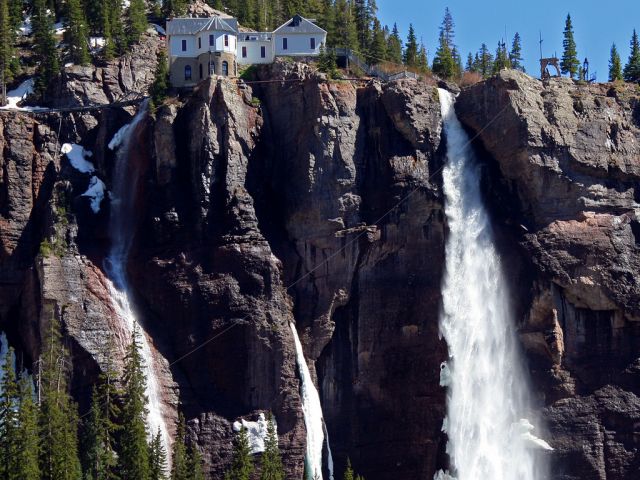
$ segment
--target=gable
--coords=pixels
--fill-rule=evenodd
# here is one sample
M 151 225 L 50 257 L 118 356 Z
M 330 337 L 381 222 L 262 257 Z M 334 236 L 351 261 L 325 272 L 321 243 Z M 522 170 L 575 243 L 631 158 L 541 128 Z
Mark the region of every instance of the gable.
M 299 15 L 296 15 L 283 24 L 274 31 L 275 34 L 300 34 L 298 33 L 307 34 L 326 34 L 326 31 L 307 19 Z

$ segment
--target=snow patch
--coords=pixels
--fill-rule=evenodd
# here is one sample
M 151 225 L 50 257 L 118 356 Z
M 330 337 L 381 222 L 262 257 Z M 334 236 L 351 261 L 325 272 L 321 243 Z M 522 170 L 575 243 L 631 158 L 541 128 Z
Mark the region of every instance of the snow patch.
M 7 92 L 7 105 L 0 108 L 0 109 L 26 111 L 45 111 L 48 109 L 41 107 L 19 107 L 18 104 L 29 96 L 34 90 L 34 78 L 29 78 L 21 83 L 16 89 Z
M 91 201 L 90 203 L 92 211 L 97 214 L 100 210 L 101 203 L 104 198 L 106 189 L 104 182 L 97 177 L 96 176 L 92 176 L 88 187 L 86 192 L 81 195 L 82 196 L 89 197 Z
M 23 21 L 18 30 L 19 31 L 19 35 L 26 36 L 27 36 L 31 35 L 32 31 L 31 18 L 30 16 L 26 16 Z
M 58 22 L 54 24 L 55 34 L 61 35 L 62 34 L 66 31 L 66 28 L 62 22 Z
M 547 450 L 554 450 L 549 443 L 542 439 L 536 436 L 531 433 L 535 428 L 528 419 L 522 417 L 516 425 L 516 428 L 522 438 L 527 442 L 528 446 L 535 448 Z
M 90 37 L 89 39 L 89 43 L 91 50 L 96 52 L 101 50 L 105 47 L 106 42 L 104 37 Z
M 240 432 L 243 425 L 247 431 L 247 434 L 252 455 L 253 454 L 265 452 L 265 441 L 267 437 L 267 431 L 268 423 L 263 413 L 260 413 L 257 421 L 246 421 L 242 419 L 233 423 L 233 428 L 235 432 Z M 274 417 L 272 419 L 277 432 L 277 425 Z
M 121 145 L 123 141 L 126 137 L 126 134 L 131 124 L 126 124 L 118 130 L 109 143 L 107 147 L 111 150 L 115 150 Z
M 440 378 L 439 385 L 445 387 L 450 385 L 451 383 L 451 371 L 446 361 L 443 361 L 440 365 Z
M 80 145 L 69 143 L 64 143 L 61 148 L 61 153 L 65 154 L 74 168 L 83 173 L 91 173 L 95 171 L 94 165 L 86 159 L 92 157 L 92 152 L 86 150 Z

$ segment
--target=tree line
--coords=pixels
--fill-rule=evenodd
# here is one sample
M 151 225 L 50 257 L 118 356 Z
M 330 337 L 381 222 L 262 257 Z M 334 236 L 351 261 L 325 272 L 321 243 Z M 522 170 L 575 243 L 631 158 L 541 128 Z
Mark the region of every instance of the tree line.
M 26 372 L 16 375 L 13 351 L 10 347 L 5 356 L 0 383 L 0 478 L 7 480 L 169 480 L 204 480 L 201 456 L 196 446 L 188 442 L 185 433 L 184 418 L 180 414 L 172 455 L 172 467 L 169 478 L 167 474 L 167 456 L 160 432 L 150 435 L 146 423 L 147 412 L 146 381 L 138 331 L 134 330 L 131 342 L 127 348 L 122 375 L 118 376 L 111 367 L 107 367 L 94 387 L 89 411 L 80 419 L 77 406 L 70 393 L 69 382 L 71 373 L 69 352 L 63 344 L 59 323 L 53 318 L 43 340 L 43 349 L 34 371 L 35 383 Z

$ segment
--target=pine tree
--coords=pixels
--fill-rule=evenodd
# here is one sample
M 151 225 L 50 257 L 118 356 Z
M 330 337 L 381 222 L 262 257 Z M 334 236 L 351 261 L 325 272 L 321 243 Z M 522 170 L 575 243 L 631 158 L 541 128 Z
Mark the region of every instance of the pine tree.
M 181 16 L 185 15 L 187 8 L 187 2 L 184 0 L 166 0 L 163 4 L 163 13 L 166 17 Z
M 469 52 L 467 57 L 467 61 L 465 67 L 465 71 L 470 72 L 471 72 L 475 71 L 475 67 L 473 55 Z
M 426 73 L 430 70 L 427 55 L 427 51 L 425 46 L 421 43 L 418 53 L 417 63 L 417 67 L 421 72 Z
M 625 81 L 630 82 L 640 82 L 640 44 L 636 30 L 634 29 L 630 45 L 631 52 L 630 53 L 629 59 L 624 69 L 624 77 Z
M 33 393 L 33 381 L 24 373 L 19 383 L 19 397 L 17 414 L 17 418 L 19 434 L 17 441 L 15 462 L 16 472 L 15 479 L 26 480 L 40 480 L 41 477 L 38 460 L 39 451 L 38 412 L 38 408 L 34 401 Z
M 394 22 L 394 24 L 391 35 L 389 37 L 387 55 L 387 59 L 391 62 L 398 64 L 401 64 L 403 60 L 402 55 L 402 43 L 397 26 Z
M 146 11 L 145 0 L 131 0 L 130 3 L 127 14 L 127 36 L 128 44 L 131 45 L 139 41 L 140 37 L 147 27 Z
M 432 68 L 433 73 L 443 78 L 451 78 L 454 76 L 456 67 L 452 52 L 446 40 L 444 33 L 441 31 L 439 39 L 439 44 L 434 57 Z
M 407 39 L 407 41 L 403 57 L 404 65 L 411 67 L 415 67 L 417 64 L 417 60 L 418 48 L 417 41 L 414 29 L 412 24 L 410 24 Z
M 520 36 L 518 32 L 516 32 L 513 39 L 512 46 L 511 50 L 509 54 L 509 59 L 511 64 L 511 68 L 525 72 L 525 70 L 521 53 L 522 48 L 521 44 L 521 40 Z
M 444 17 L 441 26 L 441 31 L 443 34 L 445 40 L 450 49 L 454 49 L 454 37 L 455 33 L 454 29 L 455 25 L 452 16 L 448 7 L 446 7 Z
M 145 394 L 146 386 L 146 381 L 139 337 L 140 333 L 136 325 L 132 335 L 132 339 L 127 351 L 122 381 L 123 386 L 122 423 L 122 432 L 120 440 L 119 471 L 121 478 L 129 480 L 149 480 L 149 451 L 146 439 L 147 398 Z
M 488 47 L 483 43 L 478 54 L 477 72 L 481 74 L 484 78 L 488 78 L 491 74 L 493 70 L 493 57 L 489 51 Z
M 202 457 L 200 453 L 195 444 L 192 443 L 189 450 L 189 470 L 191 474 L 190 480 L 205 480 L 203 468 L 203 462 Z
M 120 55 L 125 52 L 127 45 L 127 40 L 122 19 L 123 15 L 122 4 L 122 0 L 104 0 L 102 4 L 103 9 L 102 16 L 103 23 L 102 28 L 105 44 L 103 51 L 104 60 L 110 60 L 116 55 Z
M 336 25 L 334 4 L 332 0 L 323 0 L 323 4 L 322 12 L 318 19 L 318 25 L 322 28 L 327 31 L 327 46 L 331 47 L 335 46 L 335 39 L 336 35 L 335 30 Z
M 334 30 L 335 34 L 334 45 L 339 48 L 354 49 L 357 45 L 357 33 L 350 3 L 345 0 L 336 0 L 335 7 L 335 23 Z
M 32 17 L 32 24 L 34 43 L 34 48 L 35 58 L 38 65 L 37 73 L 36 88 L 37 92 L 44 98 L 47 90 L 47 89 L 59 72 L 59 65 L 53 29 L 53 19 L 51 14 L 48 10 L 46 0 L 33 0 Z
M 350 458 L 347 458 L 347 465 L 346 469 L 344 473 L 343 480 L 354 480 L 354 473 L 351 464 Z
M 186 433 L 185 420 L 183 414 L 179 412 L 176 434 L 174 440 L 172 458 L 172 463 L 171 480 L 189 480 L 190 478 L 188 453 L 186 447 Z
M 13 32 L 16 32 L 18 28 L 19 28 L 23 21 L 23 11 L 25 7 L 25 4 L 23 0 L 8 0 L 9 22 Z
M 463 70 L 462 59 L 458 51 L 456 46 L 454 46 L 451 53 L 453 61 L 454 66 L 454 70 L 453 77 L 456 78 L 460 78 L 462 74 Z
M 225 476 L 225 480 L 249 480 L 252 472 L 253 472 L 253 465 L 249 443 L 248 435 L 245 427 L 243 425 L 235 440 L 233 459 L 231 467 Z
M 563 45 L 563 53 L 560 66 L 562 74 L 568 74 L 572 78 L 576 77 L 580 63 L 577 57 L 577 51 L 570 14 L 568 14 L 566 20 L 565 25 Z
M 11 21 L 9 9 L 8 0 L 0 0 L 0 83 L 2 99 L 2 105 L 6 104 L 6 90 L 7 84 L 11 81 L 13 76 L 12 65 L 14 53 L 15 31 Z
M 621 63 L 621 59 L 616 47 L 615 43 L 613 43 L 611 49 L 610 53 L 609 68 L 609 80 L 610 82 L 623 80 L 622 68 Z
M 499 72 L 503 69 L 507 69 L 511 68 L 511 64 L 507 50 L 505 42 L 501 41 L 498 45 L 496 52 L 495 60 L 493 66 L 493 73 L 495 74 Z
M 77 420 L 77 409 L 68 392 L 69 359 L 68 353 L 61 340 L 62 337 L 58 320 L 53 317 L 43 340 L 45 344 L 41 358 L 41 374 L 39 379 L 40 399 L 41 397 L 39 426 L 40 432 L 40 468 L 43 480 L 81 480 L 81 468 L 78 455 Z
M 159 50 L 157 56 L 157 63 L 154 81 L 150 89 L 151 99 L 153 108 L 157 107 L 165 100 L 167 96 L 169 77 L 169 71 L 165 52 L 163 50 Z
M 387 55 L 387 45 L 384 32 L 377 18 L 373 20 L 372 41 L 370 49 L 370 53 L 367 58 L 369 64 L 376 65 L 385 59 Z
M 80 65 L 85 65 L 89 62 L 87 24 L 82 6 L 80 0 L 66 0 L 66 16 L 64 38 L 67 45 L 70 59 L 73 63 Z
M 150 480 L 166 480 L 166 454 L 160 430 L 160 428 L 154 436 L 150 444 L 150 451 L 149 455 L 150 463 Z
M 114 372 L 108 367 L 106 372 L 101 375 L 98 385 L 94 387 L 90 412 L 84 426 L 83 451 L 83 464 L 86 480 L 108 480 L 117 478 L 115 472 L 117 464 L 117 458 L 115 452 L 115 434 L 118 430 L 118 426 L 115 422 L 120 412 L 116 402 L 119 393 L 114 384 Z
M 363 53 L 368 51 L 371 37 L 370 26 L 370 21 L 367 8 L 366 0 L 353 0 L 353 5 L 355 25 L 357 34 L 357 42 L 358 50 Z
M 19 434 L 19 428 L 17 416 L 18 389 L 13 362 L 13 349 L 9 348 L 5 356 L 2 368 L 2 380 L 0 383 L 0 477 L 9 480 L 18 480 L 15 462 L 17 453 L 17 443 Z
M 278 439 L 275 422 L 273 420 L 271 413 L 269 413 L 267 419 L 267 436 L 265 440 L 265 449 L 261 461 L 261 473 L 260 480 L 284 480 L 285 478 L 284 470 L 280 454 L 278 443 Z
M 318 57 L 318 68 L 320 71 L 328 74 L 330 78 L 335 78 L 337 74 L 337 62 L 335 53 L 332 49 L 327 51 L 323 43 L 320 47 L 320 53 Z

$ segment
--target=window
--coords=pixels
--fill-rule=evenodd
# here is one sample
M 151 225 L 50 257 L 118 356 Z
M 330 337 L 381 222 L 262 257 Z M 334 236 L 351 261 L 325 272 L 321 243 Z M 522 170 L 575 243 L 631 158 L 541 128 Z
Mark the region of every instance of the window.
M 228 76 L 228 63 L 227 61 L 223 61 L 222 64 L 222 75 L 224 76 Z
M 209 46 L 214 46 L 214 36 L 215 35 L 211 34 L 209 36 Z
M 316 46 L 316 39 L 314 38 L 310 38 L 310 46 L 311 50 L 315 50 Z
M 184 71 L 185 80 L 191 80 L 192 78 L 192 70 L 190 65 L 186 65 L 188 66 L 185 66 Z
M 244 46 L 242 48 L 242 57 L 245 58 L 247 57 L 247 48 L 248 47 Z
M 265 46 L 261 46 L 261 58 L 265 58 L 266 56 L 266 48 Z
M 198 37 L 198 48 L 201 49 L 201 37 Z
M 209 75 L 215 74 L 215 63 L 212 61 L 210 61 L 209 64 Z
M 225 34 L 224 37 L 224 46 L 227 47 L 229 46 L 229 38 L 228 34 Z
M 199 78 L 202 79 L 203 77 L 203 65 L 201 64 L 199 64 Z
M 185 39 L 181 40 L 181 50 L 184 52 L 188 51 L 187 50 L 187 41 L 188 40 Z
M 282 48 L 283 50 L 287 50 L 288 48 L 288 40 L 287 38 L 283 38 L 282 41 Z

